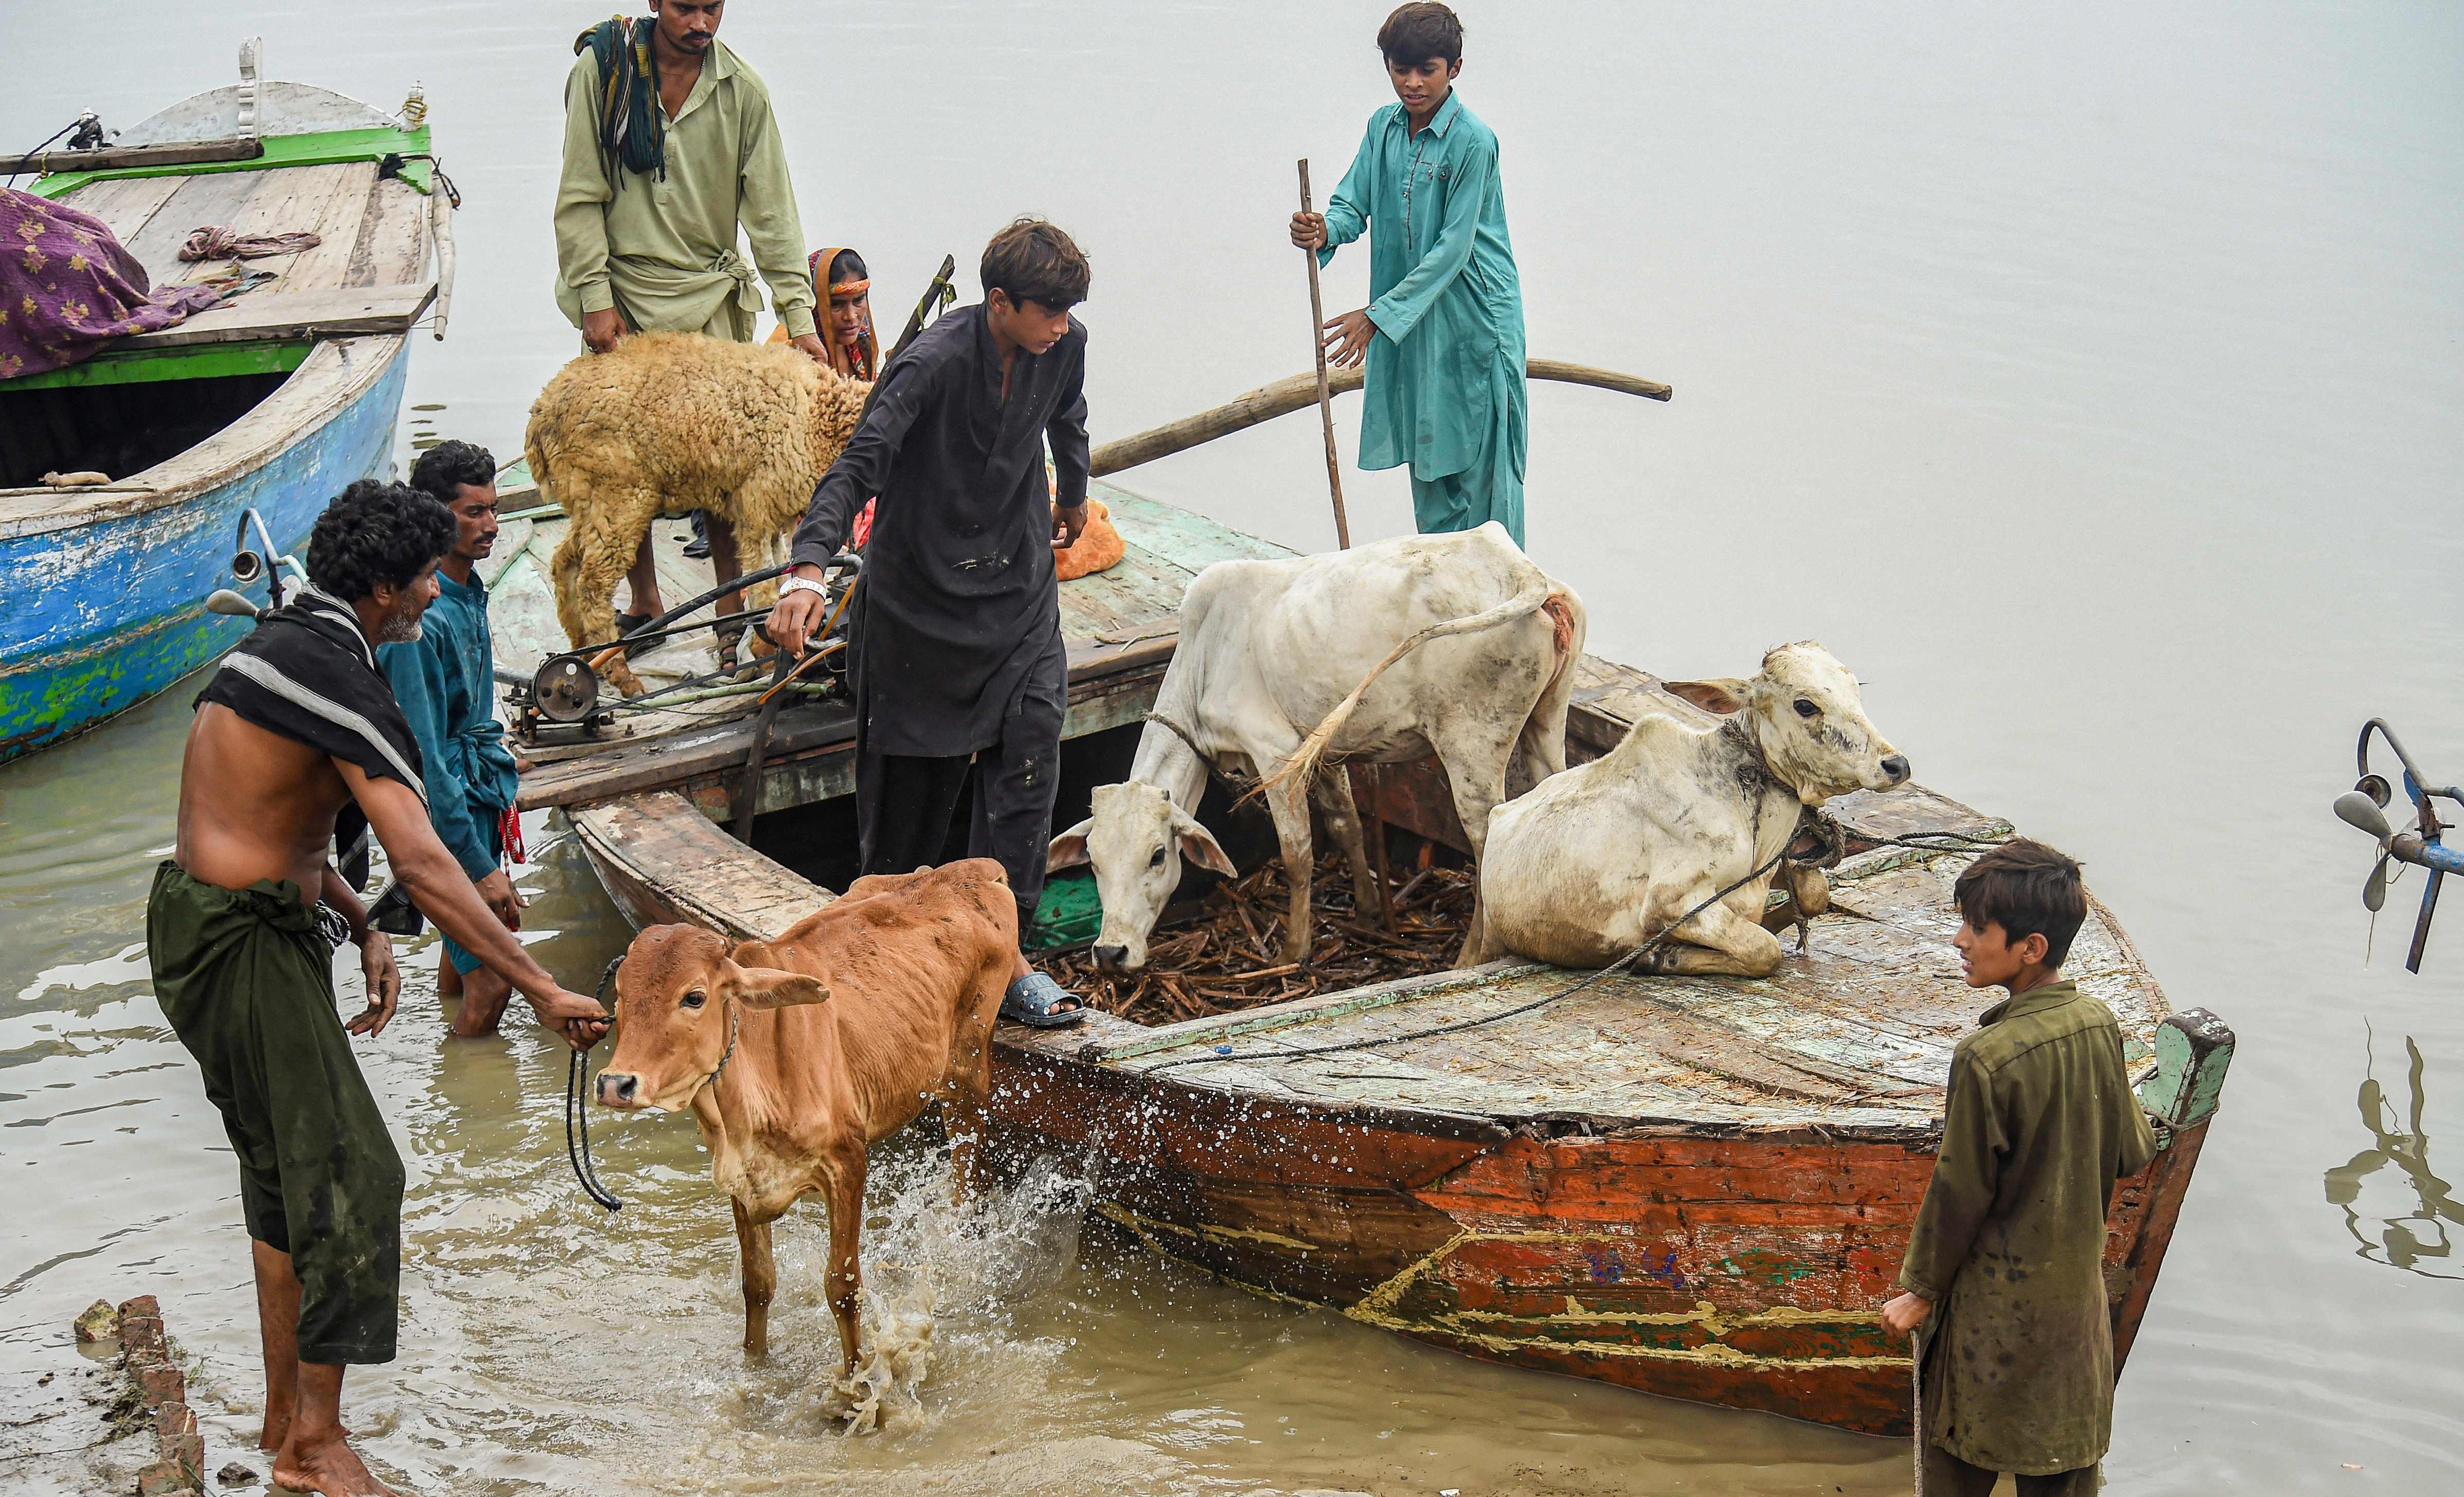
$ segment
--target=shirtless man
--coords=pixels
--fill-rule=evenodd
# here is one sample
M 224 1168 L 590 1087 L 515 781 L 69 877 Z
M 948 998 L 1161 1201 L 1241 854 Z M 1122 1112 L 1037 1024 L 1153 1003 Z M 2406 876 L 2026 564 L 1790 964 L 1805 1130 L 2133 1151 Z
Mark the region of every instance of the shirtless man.
M 373 645 L 415 639 L 455 522 L 441 504 L 412 489 L 365 479 L 349 487 L 318 519 L 307 552 L 311 583 L 228 656 L 201 695 L 184 757 L 174 857 L 160 867 L 148 905 L 148 944 L 157 998 L 175 1031 L 199 1063 L 240 1165 L 242 1207 L 252 1244 L 267 1382 L 263 1434 L 276 1486 L 346 1497 L 385 1492 L 346 1442 L 338 1406 L 345 1364 L 389 1362 L 395 1352 L 403 1168 L 345 1036 L 380 1033 L 394 1013 L 401 982 L 386 936 L 366 927 L 363 905 L 327 860 L 339 815 L 356 806 L 425 914 L 522 991 L 542 1022 L 584 1048 L 607 1027 L 600 1003 L 562 989 L 492 913 L 429 825 L 416 742 L 373 660 Z M 320 900 L 360 948 L 367 1003 L 347 1024 L 339 1022 Z

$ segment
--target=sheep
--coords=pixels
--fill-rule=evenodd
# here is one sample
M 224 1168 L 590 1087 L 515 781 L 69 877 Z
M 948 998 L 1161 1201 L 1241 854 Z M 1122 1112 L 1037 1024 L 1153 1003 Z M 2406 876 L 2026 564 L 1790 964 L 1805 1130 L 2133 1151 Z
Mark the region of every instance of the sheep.
M 562 507 L 570 526 L 550 563 L 560 620 L 574 649 L 615 639 L 613 591 L 658 516 L 703 508 L 734 523 L 749 568 L 783 560 L 787 535 L 802 517 L 819 478 L 846 449 L 871 385 L 828 371 L 793 346 L 742 344 L 696 334 L 650 333 L 627 336 L 609 352 L 578 357 L 553 376 L 531 407 L 523 446 L 540 494 Z M 607 679 L 627 696 L 641 693 L 642 684 L 619 655 L 607 664 Z M 754 590 L 753 606 L 767 606 L 777 596 L 775 583 Z

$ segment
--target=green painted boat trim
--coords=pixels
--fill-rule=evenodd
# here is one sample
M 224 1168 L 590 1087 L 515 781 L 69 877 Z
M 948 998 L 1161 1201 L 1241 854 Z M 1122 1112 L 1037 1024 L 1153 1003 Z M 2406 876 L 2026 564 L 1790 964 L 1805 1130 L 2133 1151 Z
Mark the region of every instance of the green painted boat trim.
M 92 182 L 119 179 L 199 175 L 381 160 L 387 155 L 425 155 L 430 151 L 430 130 L 424 125 L 408 131 L 376 127 L 266 137 L 264 155 L 247 160 L 147 165 L 46 175 L 34 181 L 32 192 L 55 200 Z M 430 162 L 421 160 L 403 163 L 402 179 L 425 195 L 430 190 Z
M 101 353 L 80 363 L 0 382 L 0 392 L 48 388 L 85 387 L 292 372 L 303 363 L 314 346 L 310 340 L 288 342 L 193 345 L 163 349 Z
M 2205 1121 L 2215 1112 L 2235 1047 L 2235 1035 L 2220 1019 L 2202 1007 L 2170 1015 L 2158 1025 L 2153 1041 L 2157 1071 L 2136 1090 L 2144 1108 L 2176 1128 L 2189 1128 Z

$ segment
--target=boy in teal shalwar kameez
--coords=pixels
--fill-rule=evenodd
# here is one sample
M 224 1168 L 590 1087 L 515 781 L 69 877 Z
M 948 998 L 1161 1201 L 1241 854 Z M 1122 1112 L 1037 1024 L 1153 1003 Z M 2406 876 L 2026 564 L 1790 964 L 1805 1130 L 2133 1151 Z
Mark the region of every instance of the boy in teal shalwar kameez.
M 377 647 L 376 657 L 421 749 L 432 826 L 492 912 L 512 930 L 519 930 L 522 901 L 503 866 L 503 824 L 518 790 L 517 765 L 494 713 L 493 646 L 486 587 L 475 567 L 492 550 L 497 530 L 494 458 L 486 450 L 462 441 L 446 441 L 423 453 L 411 473 L 411 486 L 440 500 L 456 520 L 456 539 L 436 569 L 438 595 L 422 619 L 420 639 Z M 461 979 L 462 1006 L 451 1031 L 461 1038 L 495 1033 L 513 990 L 505 976 L 485 968 L 478 956 L 449 937 L 443 940 L 443 961 Z M 440 996 L 451 996 L 443 972 L 439 973 Z
M 1335 249 L 1371 230 L 1371 305 L 1326 324 L 1331 362 L 1349 367 L 1368 360 L 1359 466 L 1366 471 L 1410 465 L 1417 527 L 1424 533 L 1468 530 L 1494 518 L 1522 545 L 1527 428 L 1524 327 L 1518 278 L 1505 220 L 1496 137 L 1456 96 L 1451 85 L 1461 67 L 1462 25 L 1442 4 L 1410 4 L 1392 13 L 1377 36 L 1398 100 L 1373 115 L 1358 154 L 1323 214 L 1294 215 L 1292 241 L 1329 262 Z

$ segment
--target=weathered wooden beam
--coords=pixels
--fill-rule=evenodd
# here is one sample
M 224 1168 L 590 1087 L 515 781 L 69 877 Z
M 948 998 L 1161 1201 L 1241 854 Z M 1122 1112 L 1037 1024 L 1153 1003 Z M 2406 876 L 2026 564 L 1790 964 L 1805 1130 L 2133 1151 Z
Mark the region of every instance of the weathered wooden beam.
M 160 331 L 124 338 L 112 345 L 115 350 L 139 350 L 223 342 L 259 341 L 406 332 L 435 297 L 434 282 L 414 285 L 246 295 Z
M 263 157 L 266 145 L 261 138 L 233 138 L 82 150 L 49 150 L 0 157 L 0 174 L 78 172 L 248 160 Z

